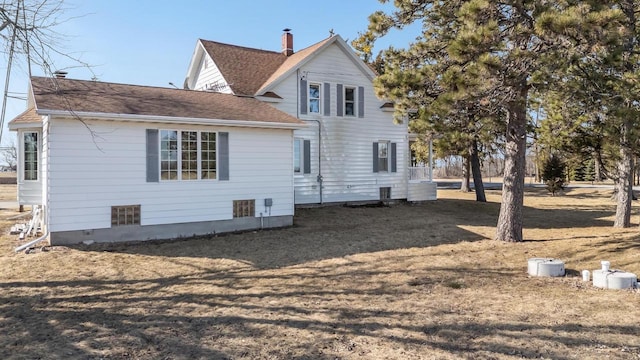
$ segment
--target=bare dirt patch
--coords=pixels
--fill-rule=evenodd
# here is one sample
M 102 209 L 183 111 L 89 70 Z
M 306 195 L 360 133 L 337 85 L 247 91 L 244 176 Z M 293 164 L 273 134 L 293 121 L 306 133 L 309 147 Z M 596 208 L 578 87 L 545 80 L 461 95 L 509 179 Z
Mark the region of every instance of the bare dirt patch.
M 613 267 L 640 274 L 640 236 L 638 229 L 612 230 L 613 205 L 609 191 L 598 189 L 570 190 L 562 197 L 548 197 L 543 190 L 529 189 L 525 201 L 525 243 L 507 244 L 492 240 L 499 207 L 499 191 L 488 191 L 489 204 L 474 203 L 474 195 L 448 190 L 439 192 L 440 200 L 420 205 L 403 204 L 379 208 L 330 207 L 298 210 L 293 228 L 178 241 L 70 248 L 54 247 L 28 254 L 14 254 L 15 236 L 2 236 L 0 244 L 0 358 L 97 359 L 101 358 L 166 359 L 507 359 L 530 358 L 565 359 L 640 359 L 640 292 L 601 290 L 581 281 L 578 270 L 599 268 L 599 260 L 610 260 Z M 555 257 L 564 260 L 570 274 L 563 278 L 532 278 L 525 273 L 529 257 Z M 6 230 L 11 222 L 3 221 L 0 225 Z M 4 211 L 0 216 L 16 214 Z

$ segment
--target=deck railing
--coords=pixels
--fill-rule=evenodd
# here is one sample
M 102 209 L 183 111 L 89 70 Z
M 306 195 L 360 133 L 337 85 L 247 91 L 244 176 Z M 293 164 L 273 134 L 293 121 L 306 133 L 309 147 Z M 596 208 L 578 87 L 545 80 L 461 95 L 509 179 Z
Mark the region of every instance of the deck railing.
M 432 175 L 430 171 L 429 167 L 423 166 L 419 167 L 409 167 L 409 173 L 408 180 L 419 180 L 432 181 Z

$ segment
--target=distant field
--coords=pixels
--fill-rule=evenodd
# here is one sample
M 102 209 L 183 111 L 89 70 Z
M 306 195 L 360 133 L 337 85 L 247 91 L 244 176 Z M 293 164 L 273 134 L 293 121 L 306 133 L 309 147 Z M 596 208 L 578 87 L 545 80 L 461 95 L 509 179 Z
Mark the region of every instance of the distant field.
M 17 237 L 4 235 L 0 240 L 0 359 L 42 358 L 61 359 L 427 359 L 640 359 L 640 290 L 599 290 L 581 280 L 580 270 L 600 268 L 599 260 L 610 260 L 612 267 L 640 274 L 640 237 L 636 210 L 633 219 L 635 228 L 620 230 L 611 228 L 614 210 L 609 189 L 569 189 L 563 196 L 549 197 L 543 189 L 527 188 L 525 202 L 525 243 L 509 244 L 492 240 L 499 208 L 500 191 L 487 191 L 489 203 L 476 203 L 473 194 L 450 190 L 439 190 L 439 201 L 415 205 L 404 204 L 375 208 L 328 207 L 297 210 L 293 228 L 175 241 L 112 245 L 44 248 L 31 254 L 13 253 Z M 566 278 L 539 278 L 527 276 L 528 257 L 556 257 L 566 262 Z M 13 223 L 4 219 L 0 224 L 5 230 Z M 14 216 L 16 211 L 4 211 L 0 216 Z

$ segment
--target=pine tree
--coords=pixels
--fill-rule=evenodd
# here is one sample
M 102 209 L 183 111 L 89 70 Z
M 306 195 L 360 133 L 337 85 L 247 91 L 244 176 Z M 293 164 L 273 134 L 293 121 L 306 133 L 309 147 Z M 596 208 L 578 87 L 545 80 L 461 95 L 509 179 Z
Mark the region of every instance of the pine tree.
M 595 164 L 595 160 L 592 158 L 586 162 L 584 178 L 585 181 L 594 182 L 596 178 Z
M 543 166 L 542 178 L 546 185 L 548 191 L 551 192 L 552 196 L 555 196 L 556 192 L 564 189 L 564 183 L 566 175 L 566 167 L 560 158 L 560 157 L 553 153 L 546 161 Z
M 608 19 L 604 16 L 590 16 L 591 8 L 580 3 L 539 0 L 518 1 L 477 0 L 461 1 L 397 0 L 393 3 L 397 9 L 392 15 L 379 12 L 371 14 L 368 31 L 360 37 L 359 46 L 364 49 L 379 36 L 383 36 L 392 28 L 401 28 L 416 21 L 422 22 L 423 34 L 405 50 L 391 49 L 385 53 L 385 74 L 376 80 L 377 95 L 396 101 L 398 115 L 404 114 L 410 108 L 430 108 L 436 99 L 454 99 L 452 109 L 464 110 L 466 106 L 491 109 L 493 121 L 500 115 L 504 116 L 504 144 L 505 166 L 501 208 L 497 226 L 496 239 L 513 242 L 522 241 L 522 231 L 528 96 L 531 87 L 549 80 L 548 76 L 558 59 L 566 58 L 572 50 L 570 38 L 606 27 Z M 434 124 L 451 117 L 446 116 L 425 120 Z M 477 120 L 485 118 L 474 112 L 473 116 Z

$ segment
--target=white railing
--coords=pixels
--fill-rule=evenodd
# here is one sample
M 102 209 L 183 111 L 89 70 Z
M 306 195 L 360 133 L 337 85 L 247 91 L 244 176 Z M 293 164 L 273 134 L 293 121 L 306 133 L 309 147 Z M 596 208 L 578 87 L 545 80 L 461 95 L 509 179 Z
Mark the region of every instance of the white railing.
M 409 167 L 408 180 L 421 180 L 432 181 L 432 174 L 430 171 L 429 167 L 425 166 L 420 166 L 422 167 Z

